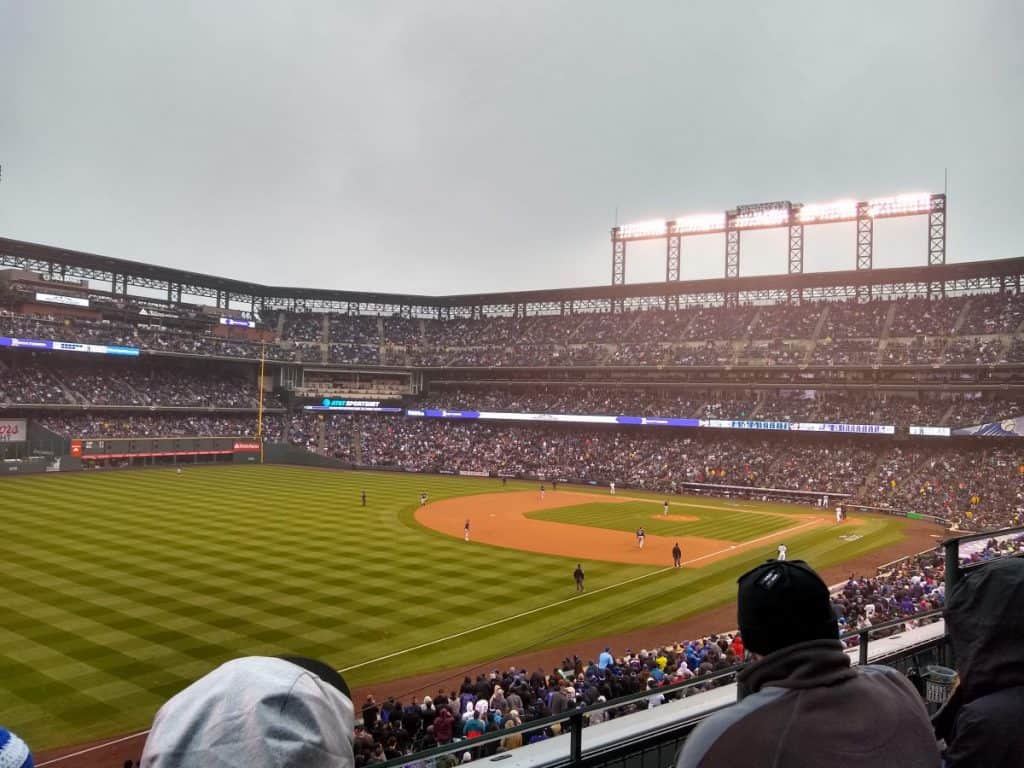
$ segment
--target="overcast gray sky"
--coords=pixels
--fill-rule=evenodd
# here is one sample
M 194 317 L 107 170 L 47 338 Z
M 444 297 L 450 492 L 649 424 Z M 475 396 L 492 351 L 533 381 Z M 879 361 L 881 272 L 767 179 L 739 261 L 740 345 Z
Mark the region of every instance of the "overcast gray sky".
M 618 207 L 620 222 L 725 209 L 736 204 L 781 199 L 810 202 L 942 189 L 944 166 L 950 173 L 949 261 L 1022 255 L 1018 232 L 1024 209 L 1024 46 L 1024 4 L 1015 0 L 860 2 L 486 2 L 338 2 L 0 0 L 0 235 L 273 284 L 439 293 L 606 284 L 610 278 L 608 231 Z M 875 265 L 925 263 L 924 221 L 879 224 Z M 853 227 L 809 234 L 807 270 L 853 266 Z M 785 272 L 785 239 L 781 233 L 754 236 L 744 245 L 743 274 Z M 684 249 L 683 278 L 722 274 L 722 242 L 703 238 Z M 629 263 L 629 282 L 664 276 L 663 246 L 635 249 Z

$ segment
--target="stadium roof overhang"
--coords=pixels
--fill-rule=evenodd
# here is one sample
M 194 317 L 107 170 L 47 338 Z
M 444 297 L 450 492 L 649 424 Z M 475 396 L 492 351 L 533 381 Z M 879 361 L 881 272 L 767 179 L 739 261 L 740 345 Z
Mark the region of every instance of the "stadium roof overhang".
M 964 290 L 982 290 L 1012 283 L 1019 288 L 1024 276 L 1024 257 L 882 269 L 836 271 L 785 275 L 752 276 L 681 281 L 438 296 L 271 286 L 0 237 L 0 265 L 39 272 L 51 279 L 84 279 L 109 284 L 111 293 L 127 295 L 129 286 L 166 292 L 168 300 L 180 294 L 216 298 L 218 305 L 234 301 L 260 306 L 331 306 L 442 309 L 448 308 L 570 304 L 576 302 L 614 303 L 634 299 L 721 295 L 791 294 L 805 290 L 820 296 L 840 286 L 852 289 L 891 285 L 926 284 L 940 286 L 961 283 Z

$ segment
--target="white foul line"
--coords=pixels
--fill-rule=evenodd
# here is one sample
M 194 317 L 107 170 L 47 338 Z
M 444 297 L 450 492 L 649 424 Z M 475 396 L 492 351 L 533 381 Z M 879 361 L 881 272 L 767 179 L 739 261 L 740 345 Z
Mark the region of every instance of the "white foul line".
M 666 567 L 627 580 L 539 607 L 440 638 L 422 643 L 418 645 L 340 669 L 339 672 L 345 672 L 356 669 L 440 643 L 461 637 L 474 632 L 485 629 L 574 601 L 612 589 L 659 574 L 672 570 L 672 567 Z
M 592 595 L 672 570 L 675 567 L 666 567 L 661 569 L 615 584 L 523 612 L 440 638 L 340 669 L 339 672 L 346 672 L 383 661 L 450 640 L 458 638 L 477 631 L 489 628 Z M 779 531 L 727 548 L 688 560 L 682 561 L 683 564 L 691 564 L 739 549 L 745 549 L 762 541 L 797 531 L 810 525 L 815 525 L 818 520 L 811 520 L 794 527 Z
M 456 633 L 337 670 L 342 673 L 363 667 L 469 634 L 570 602 L 648 578 L 674 569 L 674 567 L 666 567 L 621 582 L 558 601 Z M 741 544 L 732 548 L 727 548 L 688 560 L 682 561 L 683 564 L 690 564 L 741 548 L 746 549 L 750 545 L 815 524 L 816 520 L 812 520 L 789 529 L 773 533 Z M 97 745 L 37 764 L 37 768 L 53 764 L 146 735 L 151 731 L 147 730 Z
M 35 764 L 36 768 L 40 768 L 101 749 L 148 734 L 150 730 L 146 730 L 134 734 L 99 744 L 43 762 Z

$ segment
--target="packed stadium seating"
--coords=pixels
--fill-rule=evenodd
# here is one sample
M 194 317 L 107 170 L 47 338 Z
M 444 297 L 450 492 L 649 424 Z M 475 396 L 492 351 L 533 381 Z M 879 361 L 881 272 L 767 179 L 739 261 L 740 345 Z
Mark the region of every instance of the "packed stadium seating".
M 739 307 L 695 306 L 673 311 L 660 309 L 607 313 L 441 320 L 276 310 L 264 312 L 262 322 L 279 340 L 265 345 L 268 360 L 434 366 L 460 366 L 725 365 L 729 364 L 814 365 L 989 364 L 1024 361 L 1016 335 L 1024 315 L 1024 301 L 1016 293 L 936 298 L 901 298 L 860 303 L 851 300 Z M 184 322 L 193 312 L 174 318 L 135 315 L 132 322 L 123 311 L 119 320 L 16 315 L 0 311 L 0 335 L 134 346 L 157 351 L 254 359 L 261 355 L 261 344 L 250 338 L 222 336 L 220 327 Z
M 83 412 L 47 412 L 35 418 L 44 427 L 55 434 L 68 437 L 95 438 L 201 436 L 255 436 L 257 429 L 256 415 L 216 415 L 197 413 L 128 413 L 121 411 Z M 281 415 L 264 413 L 263 432 L 269 441 L 282 440 L 284 430 Z

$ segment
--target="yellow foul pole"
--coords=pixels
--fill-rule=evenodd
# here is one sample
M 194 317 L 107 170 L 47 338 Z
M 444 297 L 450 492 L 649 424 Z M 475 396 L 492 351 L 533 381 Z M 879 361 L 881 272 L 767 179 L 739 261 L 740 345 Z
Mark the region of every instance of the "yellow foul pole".
M 261 343 L 261 348 L 260 367 L 258 392 L 259 390 L 258 405 L 258 419 L 256 436 L 259 443 L 260 459 L 260 465 L 264 460 L 263 440 L 262 431 L 264 391 L 265 348 L 265 343 Z

